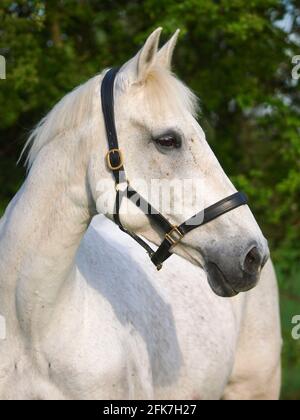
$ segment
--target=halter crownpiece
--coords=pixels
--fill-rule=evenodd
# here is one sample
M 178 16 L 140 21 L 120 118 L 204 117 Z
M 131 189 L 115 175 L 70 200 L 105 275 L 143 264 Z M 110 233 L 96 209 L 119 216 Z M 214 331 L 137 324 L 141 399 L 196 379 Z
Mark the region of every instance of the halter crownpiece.
M 126 178 L 123 155 L 119 147 L 114 115 L 114 82 L 119 69 L 113 68 L 108 70 L 103 79 L 101 86 L 101 96 L 102 110 L 104 118 L 108 145 L 108 152 L 106 156 L 107 167 L 111 170 L 115 180 L 116 188 L 116 197 L 114 209 L 114 220 L 121 230 L 129 235 L 143 247 L 149 255 L 151 260 L 159 271 L 162 267 L 162 263 L 172 255 L 172 249 L 179 244 L 185 235 L 195 229 L 207 223 L 236 208 L 247 204 L 247 198 L 244 193 L 238 192 L 224 199 L 201 211 L 194 216 L 178 226 L 174 226 L 136 191 L 132 188 L 129 182 Z M 140 208 L 147 216 L 164 234 L 164 238 L 161 244 L 155 252 L 142 238 L 124 227 L 120 219 L 120 212 L 121 202 L 125 197 L 130 200 Z M 199 223 L 194 222 L 200 219 Z

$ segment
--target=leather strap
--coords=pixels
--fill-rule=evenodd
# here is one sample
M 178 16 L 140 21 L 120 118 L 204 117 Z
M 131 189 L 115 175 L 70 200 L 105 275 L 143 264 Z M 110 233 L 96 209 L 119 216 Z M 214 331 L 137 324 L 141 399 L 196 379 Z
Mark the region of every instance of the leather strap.
M 116 186 L 120 185 L 120 183 L 127 182 L 121 152 L 119 148 L 114 115 L 114 83 L 118 70 L 119 69 L 111 69 L 104 76 L 101 87 L 101 98 L 102 110 L 104 118 L 109 151 L 107 155 L 107 163 L 115 178 Z M 138 193 L 129 185 L 123 192 L 117 188 L 114 212 L 114 222 L 118 225 L 121 230 L 130 236 L 144 248 L 151 258 L 156 252 L 141 238 L 133 232 L 126 229 L 123 225 L 120 218 L 120 208 L 124 197 L 132 200 L 138 207 L 142 209 L 149 218 L 152 221 L 165 233 L 171 230 L 172 226 L 166 218 L 162 215 Z M 157 265 L 159 268 L 160 264 Z
M 203 225 L 240 206 L 247 204 L 247 199 L 244 193 L 238 192 L 201 211 L 183 223 L 179 226 L 174 226 L 136 191 L 131 187 L 126 179 L 123 157 L 122 153 L 119 148 L 114 113 L 114 82 L 119 69 L 114 68 L 107 71 L 103 79 L 101 86 L 101 100 L 109 150 L 106 157 L 107 165 L 112 172 L 116 183 L 116 198 L 114 212 L 114 220 L 121 230 L 129 235 L 136 241 L 146 250 L 155 266 L 160 269 L 164 261 L 171 256 L 171 249 L 178 244 L 186 234 Z M 136 205 L 146 214 L 150 221 L 160 229 L 164 235 L 164 239 L 161 244 L 155 252 L 145 241 L 133 232 L 126 229 L 123 225 L 120 218 L 120 209 L 123 198 L 129 199 Z M 127 182 L 127 187 L 122 191 L 117 187 L 122 183 Z
M 107 161 L 117 183 L 121 182 L 120 177 L 120 173 L 124 171 L 122 157 L 119 151 L 118 141 L 115 123 L 114 110 L 114 82 L 119 69 L 117 68 L 112 68 L 106 73 L 102 82 L 101 89 L 101 96 L 102 110 L 104 118 L 108 145 L 109 151 L 107 155 Z
M 182 235 L 182 237 L 193 230 L 208 223 L 226 213 L 233 210 L 239 206 L 247 204 L 247 198 L 245 194 L 241 192 L 238 192 L 216 203 L 202 211 L 198 213 L 183 223 L 177 228 Z M 170 251 L 172 247 L 172 243 L 166 237 L 151 259 L 155 265 L 163 263 L 171 255 Z M 196 221 L 201 220 L 198 222 Z

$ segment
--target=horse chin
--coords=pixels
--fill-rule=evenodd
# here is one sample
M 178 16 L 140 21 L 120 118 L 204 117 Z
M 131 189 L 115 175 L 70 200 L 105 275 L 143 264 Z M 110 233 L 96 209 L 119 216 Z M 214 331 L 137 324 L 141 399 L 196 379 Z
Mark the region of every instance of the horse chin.
M 239 292 L 235 291 L 229 283 L 225 276 L 218 266 L 214 263 L 210 262 L 206 265 L 206 270 L 207 274 L 208 282 L 211 288 L 216 295 L 222 297 L 227 298 L 236 296 Z

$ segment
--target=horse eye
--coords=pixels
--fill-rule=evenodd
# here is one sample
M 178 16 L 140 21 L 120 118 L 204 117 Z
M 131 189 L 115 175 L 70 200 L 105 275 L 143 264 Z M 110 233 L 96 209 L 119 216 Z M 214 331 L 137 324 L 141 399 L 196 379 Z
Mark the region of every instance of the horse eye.
M 167 149 L 178 148 L 182 147 L 181 146 L 181 142 L 180 139 L 176 138 L 176 136 L 169 134 L 168 135 L 164 135 L 159 137 L 154 140 L 157 145 Z

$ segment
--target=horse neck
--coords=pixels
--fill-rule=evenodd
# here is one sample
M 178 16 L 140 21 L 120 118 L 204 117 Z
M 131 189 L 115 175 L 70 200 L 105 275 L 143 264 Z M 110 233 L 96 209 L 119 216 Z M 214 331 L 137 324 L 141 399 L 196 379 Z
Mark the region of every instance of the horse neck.
M 75 262 L 76 251 L 92 217 L 91 207 L 92 203 L 89 192 L 86 177 L 86 165 L 82 161 L 85 155 L 70 145 L 70 150 L 65 149 L 65 142 L 54 141 L 42 149 L 33 165 L 23 186 L 9 207 L 1 224 L 0 239 L 0 288 L 7 293 L 0 298 L 2 311 L 7 302 L 12 302 L 11 297 L 16 296 L 16 311 L 18 318 L 23 324 L 23 328 L 32 328 L 33 321 L 40 322 L 42 308 L 46 323 L 50 309 L 58 299 L 58 295 L 71 275 Z M 13 296 L 6 296 L 9 292 Z M 12 308 L 5 307 L 7 311 Z

